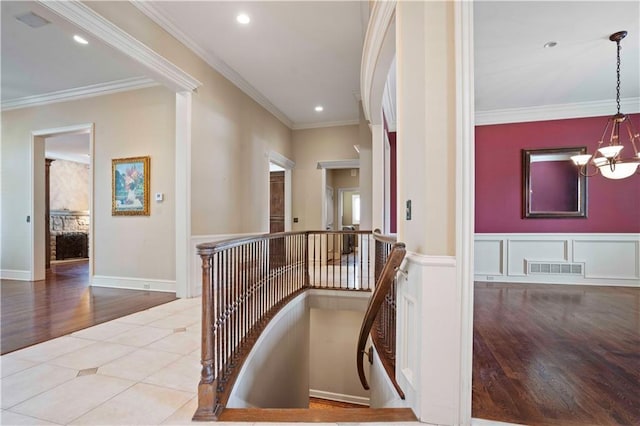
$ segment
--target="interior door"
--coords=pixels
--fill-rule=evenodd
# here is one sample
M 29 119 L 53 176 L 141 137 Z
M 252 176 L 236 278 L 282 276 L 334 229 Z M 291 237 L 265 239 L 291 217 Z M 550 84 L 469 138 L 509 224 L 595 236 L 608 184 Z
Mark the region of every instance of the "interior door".
M 285 171 L 278 171 L 276 172 L 270 172 L 270 233 L 284 232 L 285 228 Z M 272 239 L 269 244 L 269 253 L 270 267 L 272 268 L 284 265 L 285 260 L 285 244 L 284 239 Z

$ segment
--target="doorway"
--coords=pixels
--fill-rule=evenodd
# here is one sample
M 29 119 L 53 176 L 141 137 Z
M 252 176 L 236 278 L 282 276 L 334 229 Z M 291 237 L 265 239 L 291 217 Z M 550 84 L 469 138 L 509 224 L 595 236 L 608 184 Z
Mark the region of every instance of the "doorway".
M 32 221 L 30 241 L 31 248 L 30 281 L 40 281 L 45 279 L 47 267 L 55 255 L 57 260 L 66 260 L 57 258 L 67 256 L 66 252 L 58 255 L 58 235 L 69 234 L 60 238 L 61 246 L 76 246 L 80 249 L 71 248 L 69 257 L 84 258 L 88 264 L 89 277 L 93 276 L 92 243 L 94 234 L 93 217 L 93 123 L 59 128 L 33 131 L 31 149 L 32 153 L 31 196 L 33 210 L 27 218 L 28 222 Z M 81 186 L 72 188 L 66 196 L 60 197 L 58 193 L 52 200 L 50 190 L 53 178 L 53 186 L 57 186 L 56 180 L 62 181 L 66 187 L 73 186 L 81 175 L 84 176 Z M 56 246 L 51 245 L 55 235 Z
M 90 230 L 90 211 L 89 204 L 90 182 L 90 136 L 88 132 L 70 134 L 64 133 L 45 137 L 45 265 L 49 277 L 56 274 L 62 264 L 65 264 L 65 270 L 76 267 L 80 273 L 88 274 Z

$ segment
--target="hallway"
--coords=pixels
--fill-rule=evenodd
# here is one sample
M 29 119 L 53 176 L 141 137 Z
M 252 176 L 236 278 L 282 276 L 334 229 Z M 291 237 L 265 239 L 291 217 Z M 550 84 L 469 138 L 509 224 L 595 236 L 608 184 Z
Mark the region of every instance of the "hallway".
M 8 280 L 0 280 L 1 292 L 1 353 L 4 354 L 98 324 L 156 306 L 176 299 L 174 293 L 151 292 L 89 286 L 88 260 L 52 264 L 44 281 L 31 282 Z

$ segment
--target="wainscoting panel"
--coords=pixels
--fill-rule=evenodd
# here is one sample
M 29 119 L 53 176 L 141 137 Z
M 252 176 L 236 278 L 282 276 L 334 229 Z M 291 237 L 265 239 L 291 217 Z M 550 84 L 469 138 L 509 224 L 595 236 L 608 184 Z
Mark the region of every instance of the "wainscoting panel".
M 504 274 L 503 264 L 504 254 L 503 252 L 504 248 L 503 240 L 496 239 L 494 240 L 486 240 L 476 241 L 475 250 L 475 268 L 476 274 L 499 276 Z
M 492 234 L 475 234 L 475 281 L 482 281 L 540 283 L 561 284 L 581 284 L 631 286 L 640 286 L 640 234 Z M 503 265 L 507 265 L 506 272 Z
M 576 262 L 583 262 L 585 265 L 585 277 L 593 279 L 606 279 L 610 278 L 636 280 L 640 279 L 639 263 L 640 255 L 640 243 L 638 240 L 634 241 L 620 241 L 603 239 L 599 240 L 584 240 L 574 241 L 574 258 Z

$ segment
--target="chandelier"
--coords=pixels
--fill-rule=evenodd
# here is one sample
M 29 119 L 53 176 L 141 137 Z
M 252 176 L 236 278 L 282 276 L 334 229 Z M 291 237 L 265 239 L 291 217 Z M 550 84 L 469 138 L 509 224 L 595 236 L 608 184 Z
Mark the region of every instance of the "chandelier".
M 594 154 L 577 155 L 570 157 L 579 168 L 581 175 L 592 176 L 599 173 L 606 178 L 613 179 L 622 179 L 634 175 L 640 164 L 640 155 L 638 151 L 640 144 L 640 135 L 636 130 L 628 116 L 620 112 L 620 55 L 621 49 L 620 42 L 628 34 L 624 30 L 611 35 L 609 39 L 616 42 L 617 48 L 617 66 L 616 70 L 617 78 L 616 93 L 617 113 L 609 118 L 598 144 Z M 626 135 L 633 150 L 633 155 L 627 150 L 628 157 L 622 157 L 623 144 L 621 138 Z M 590 165 L 596 170 L 589 175 L 588 169 Z

